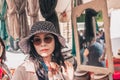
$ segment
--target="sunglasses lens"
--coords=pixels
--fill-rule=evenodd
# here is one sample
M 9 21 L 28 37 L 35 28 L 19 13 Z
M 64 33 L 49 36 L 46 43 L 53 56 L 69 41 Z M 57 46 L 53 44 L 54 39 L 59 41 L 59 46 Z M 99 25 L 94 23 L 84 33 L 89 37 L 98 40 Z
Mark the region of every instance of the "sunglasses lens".
M 34 39 L 32 41 L 34 45 L 40 45 L 42 43 L 42 39 L 38 37 L 34 37 Z M 51 43 L 53 38 L 53 36 L 47 36 L 43 39 L 45 43 Z
M 33 44 L 38 45 L 42 44 L 41 43 L 41 39 L 39 38 L 34 38 L 33 40 Z
M 44 38 L 44 42 L 47 43 L 51 43 L 51 42 L 53 38 L 53 37 L 48 36 Z

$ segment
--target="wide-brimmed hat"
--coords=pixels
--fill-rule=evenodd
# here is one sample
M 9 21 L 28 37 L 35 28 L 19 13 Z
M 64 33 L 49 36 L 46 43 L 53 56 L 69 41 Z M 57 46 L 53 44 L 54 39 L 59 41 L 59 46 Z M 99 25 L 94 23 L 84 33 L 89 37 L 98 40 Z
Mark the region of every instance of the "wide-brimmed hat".
M 20 43 L 19 41 L 19 46 L 22 51 L 26 54 L 27 53 L 29 53 L 30 49 L 30 45 L 29 40 L 32 36 L 38 33 L 49 33 L 53 34 L 57 36 L 60 43 L 62 47 L 65 47 L 65 39 L 57 32 L 56 28 L 53 23 L 46 21 L 39 21 L 35 23 L 34 23 L 32 27 L 31 26 L 30 34 L 25 38 L 21 39 Z

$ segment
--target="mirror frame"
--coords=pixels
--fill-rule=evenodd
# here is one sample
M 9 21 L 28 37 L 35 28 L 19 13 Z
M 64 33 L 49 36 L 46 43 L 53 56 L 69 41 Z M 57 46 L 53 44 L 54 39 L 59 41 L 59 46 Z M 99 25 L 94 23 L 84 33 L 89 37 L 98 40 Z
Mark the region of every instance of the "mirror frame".
M 80 5 L 72 8 L 72 23 L 74 31 L 75 44 L 76 50 L 76 56 L 78 67 L 79 70 L 90 71 L 90 72 L 99 73 L 107 74 L 112 73 L 114 72 L 113 59 L 111 44 L 110 31 L 110 20 L 108 16 L 107 1 L 105 0 L 93 0 L 93 1 L 83 4 Z M 81 17 L 80 16 L 85 9 L 86 9 L 89 8 L 93 9 L 98 12 L 99 11 L 103 12 L 102 13 L 104 26 L 105 36 L 105 41 L 107 58 L 108 60 L 107 59 L 108 63 L 108 67 L 98 67 L 94 66 L 82 65 L 80 61 L 80 48 L 78 36 L 77 23 L 77 17 Z

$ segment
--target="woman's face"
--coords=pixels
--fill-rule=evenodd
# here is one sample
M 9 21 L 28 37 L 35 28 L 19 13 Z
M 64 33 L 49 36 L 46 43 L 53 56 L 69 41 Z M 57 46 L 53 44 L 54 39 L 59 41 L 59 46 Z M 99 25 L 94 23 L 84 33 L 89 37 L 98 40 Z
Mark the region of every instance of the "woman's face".
M 39 33 L 35 35 L 33 39 L 33 44 L 38 54 L 41 55 L 44 59 L 44 57 L 48 57 L 52 55 L 53 52 L 55 47 L 55 43 L 54 36 L 52 34 L 44 33 Z

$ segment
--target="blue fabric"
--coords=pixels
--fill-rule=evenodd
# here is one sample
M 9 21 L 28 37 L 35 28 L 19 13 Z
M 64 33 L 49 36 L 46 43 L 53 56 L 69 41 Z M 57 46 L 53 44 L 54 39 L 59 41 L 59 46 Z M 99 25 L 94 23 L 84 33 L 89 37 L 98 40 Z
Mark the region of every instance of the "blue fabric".
M 88 63 L 86 64 L 94 66 L 104 67 L 104 66 L 103 62 L 99 62 L 99 59 L 103 53 L 104 50 L 101 44 L 97 42 L 94 43 L 90 46 L 88 48 L 89 52 L 88 57 Z
M 83 48 L 81 49 L 80 50 L 80 51 L 81 63 L 85 62 L 84 61 L 84 50 L 86 49 Z
M 41 61 L 41 65 L 42 65 L 46 72 L 48 72 L 48 68 L 45 63 Z
M 72 26 L 72 55 L 75 56 L 76 56 L 76 49 L 75 45 L 74 32 L 74 28 Z
M 8 38 L 8 34 L 6 28 L 5 20 L 4 17 L 6 12 L 7 6 L 6 0 L 4 0 L 4 2 L 2 8 L 2 12 L 0 14 L 0 37 L 4 40 L 6 40 Z

